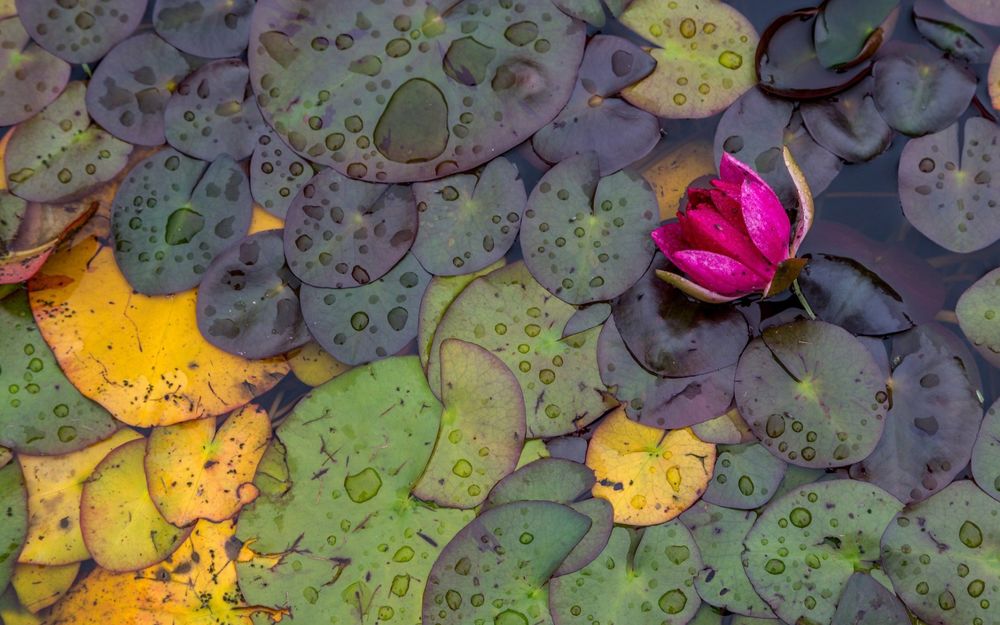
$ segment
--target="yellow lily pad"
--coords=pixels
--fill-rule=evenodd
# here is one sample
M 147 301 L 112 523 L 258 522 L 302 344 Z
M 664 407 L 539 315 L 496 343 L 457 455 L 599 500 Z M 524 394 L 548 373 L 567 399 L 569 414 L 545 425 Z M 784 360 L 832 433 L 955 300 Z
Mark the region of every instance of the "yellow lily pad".
M 53 566 L 26 564 L 17 564 L 11 582 L 13 587 L 22 606 L 30 612 L 35 613 L 54 604 L 65 595 L 76 579 L 80 566 L 79 561 L 70 564 Z
M 340 362 L 327 352 L 316 341 L 312 341 L 288 354 L 288 361 L 292 371 L 299 380 L 308 385 L 314 387 L 319 386 L 350 369 L 350 366 Z

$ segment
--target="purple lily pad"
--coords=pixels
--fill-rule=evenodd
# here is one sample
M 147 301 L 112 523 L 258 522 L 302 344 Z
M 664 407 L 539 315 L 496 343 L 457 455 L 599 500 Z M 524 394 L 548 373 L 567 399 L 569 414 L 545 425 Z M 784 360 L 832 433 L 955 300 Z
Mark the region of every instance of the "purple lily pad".
M 892 141 L 893 131 L 879 113 L 872 94 L 873 84 L 871 80 L 866 80 L 845 91 L 823 100 L 804 102 L 799 106 L 803 121 L 811 136 L 822 146 L 846 161 L 853 163 L 868 161 L 888 149 Z
M 72 2 L 52 0 L 16 0 L 17 12 L 32 38 L 51 53 L 72 64 L 91 63 L 100 59 L 115 45 L 133 33 L 139 25 L 145 13 L 148 0 L 76 0 Z
M 255 4 L 254 0 L 156 0 L 153 16 L 153 24 L 157 34 L 177 48 L 190 54 L 209 58 L 240 57 L 247 47 L 251 19 Z
M 270 129 L 262 125 L 261 134 L 257 138 L 250 165 L 250 178 L 251 192 L 256 202 L 271 214 L 284 219 L 288 209 L 302 188 L 315 174 L 313 167 L 307 160 L 301 158 Z
M 0 19 L 0 126 L 13 125 L 32 117 L 55 99 L 63 91 L 70 79 L 70 65 L 32 42 L 20 19 L 16 15 Z
M 938 0 L 917 0 L 913 7 L 913 20 L 920 34 L 937 47 L 959 58 L 975 63 L 989 63 L 996 47 L 995 40 L 985 28 L 967 20 Z

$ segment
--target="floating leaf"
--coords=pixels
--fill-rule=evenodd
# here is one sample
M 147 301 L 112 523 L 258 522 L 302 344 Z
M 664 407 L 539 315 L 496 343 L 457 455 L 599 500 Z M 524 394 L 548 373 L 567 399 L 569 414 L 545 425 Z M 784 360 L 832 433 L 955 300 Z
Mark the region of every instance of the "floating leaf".
M 912 625 L 908 613 L 894 593 L 871 575 L 861 572 L 855 572 L 845 586 L 830 625 Z
M 830 623 L 843 589 L 855 571 L 866 572 L 872 569 L 879 558 L 879 540 L 895 514 L 902 509 L 902 504 L 880 488 L 865 483 L 841 479 L 803 486 L 773 501 L 762 513 L 744 540 L 743 564 L 752 584 L 781 620 L 787 623 Z
M 598 481 L 593 488 L 594 496 L 606 499 L 613 504 L 615 523 L 644 526 L 662 523 L 677 516 L 702 496 L 711 477 L 716 454 L 714 445 L 702 442 L 687 428 L 668 432 L 633 422 L 626 417 L 624 409 L 618 408 L 602 421 L 593 434 L 587 453 L 587 466 L 592 468 Z
M 600 326 L 608 320 L 612 311 L 610 304 L 603 302 L 597 302 L 578 309 L 565 325 L 562 337 L 565 338 L 585 331 Z
M 917 0 L 913 7 L 913 21 L 921 35 L 939 48 L 959 58 L 975 63 L 988 63 L 996 46 L 993 37 L 983 28 L 964 19 L 955 12 L 935 0 Z
M 605 23 L 605 18 L 604 9 L 601 0 L 553 0 L 553 4 L 565 13 L 570 16 L 583 21 L 596 28 L 603 28 Z
M 893 132 L 879 112 L 872 94 L 873 82 L 867 79 L 847 90 L 824 100 L 801 103 L 800 110 L 803 121 L 811 136 L 823 147 L 848 162 L 855 163 L 867 161 L 882 153 L 890 147 Z
M 884 40 L 888 40 L 892 33 L 899 13 L 899 0 L 866 0 L 862 2 L 855 0 L 827 0 L 823 4 L 815 22 L 814 37 L 817 58 L 826 67 L 836 67 L 852 65 L 862 61 L 874 54 Z
M 882 434 L 888 402 L 887 388 L 877 363 L 865 347 L 847 331 L 828 323 L 816 321 L 799 321 L 769 328 L 751 342 L 740 359 L 736 372 L 735 397 L 740 413 L 763 444 L 772 454 L 792 464 L 816 468 L 845 466 L 866 458 L 876 446 Z
M 953 623 L 967 625 L 995 618 L 995 607 L 1000 601 L 1000 590 L 996 583 L 1000 569 L 995 556 L 996 546 L 1000 540 L 996 519 L 1000 514 L 1000 503 L 986 495 L 970 481 L 962 480 L 953 483 L 932 497 L 901 512 L 889 526 L 882 540 L 882 563 L 901 599 L 916 616 L 928 623 Z
M 170 95 L 177 85 L 191 70 L 188 60 L 176 49 L 154 34 L 147 32 L 136 35 L 117 44 L 100 63 L 88 85 L 86 101 L 88 111 L 94 120 L 115 137 L 133 144 L 155 146 L 165 142 L 164 110 Z
M 63 90 L 69 81 L 71 68 L 69 64 L 47 52 L 32 41 L 21 21 L 16 15 L 0 18 L 0 106 L 0 126 L 13 125 L 31 118 L 54 100 Z
M 329 165 L 351 177 L 382 182 L 426 180 L 470 169 L 520 143 L 555 116 L 568 100 L 585 41 L 585 26 L 560 12 L 549 2 L 493 4 L 487 11 L 472 3 L 455 4 L 445 11 L 423 5 L 375 4 L 362 0 L 316 6 L 302 0 L 263 0 L 256 4 L 250 36 L 249 62 L 255 91 L 266 119 L 296 151 L 321 164 Z
M 291 352 L 287 355 L 290 368 L 294 374 L 301 382 L 314 387 L 319 386 L 350 369 L 350 367 L 337 360 L 327 352 L 314 341 L 309 341 L 302 347 Z
M 470 283 L 449 307 L 435 333 L 427 367 L 428 380 L 432 388 L 440 389 L 439 362 L 439 346 L 445 339 L 456 338 L 474 343 L 490 351 L 504 362 L 518 378 L 524 395 L 529 438 L 559 436 L 585 426 L 598 418 L 615 403 L 608 397 L 600 379 L 596 356 L 598 327 L 563 339 L 563 329 L 576 311 L 574 307 L 551 295 L 530 274 L 522 261 L 506 266 Z
M 686 625 L 700 608 L 701 601 L 694 588 L 694 579 L 702 565 L 698 548 L 690 533 L 680 522 L 675 521 L 643 529 L 641 534 L 620 527 L 614 528 L 607 546 L 595 561 L 577 573 L 554 579 L 550 585 L 550 604 L 555 622 L 567 625 L 597 623 L 662 623 L 668 625 Z
M 28 500 L 24 478 L 21 468 L 16 462 L 0 468 L 0 513 L 5 521 L 0 525 L 0 543 L 4 551 L 0 551 L 0 588 L 5 588 L 10 580 L 20 553 L 26 542 L 29 523 Z
M 283 219 L 286 215 L 288 208 L 294 200 L 303 186 L 311 179 L 315 172 L 309 162 L 301 158 L 270 129 L 262 126 L 253 152 L 249 172 L 251 192 L 255 200 L 268 212 Z
M 995 499 L 1000 500 L 1000 415 L 1000 406 L 995 402 L 987 411 L 972 452 L 971 465 L 972 474 L 980 488 Z
M 487 164 L 479 175 L 461 174 L 430 182 L 413 184 L 413 193 L 417 203 L 419 225 L 412 249 L 413 254 L 431 274 L 447 276 L 477 272 L 492 264 L 504 256 L 516 240 L 527 198 L 523 182 L 516 166 L 505 158 L 499 157 Z
M 75 582 L 80 566 L 79 561 L 69 564 L 57 566 L 51 566 L 27 564 L 18 564 L 11 579 L 11 584 L 17 594 L 19 602 L 31 613 L 36 613 L 52 605 L 61 599 Z
M 990 363 L 1000 366 L 1000 321 L 994 321 L 1000 308 L 1000 268 L 989 272 L 974 283 L 959 298 L 955 311 L 961 328 L 965 336 L 982 356 Z
M 994 26 L 1000 26 L 1000 1 L 996 0 L 945 0 L 946 3 L 961 14 L 975 21 Z
M 985 248 L 1000 238 L 1000 209 L 995 197 L 994 180 L 1000 181 L 1000 160 L 992 157 L 1000 141 L 1000 126 L 983 118 L 973 117 L 964 122 L 964 144 L 959 145 L 959 127 L 957 123 L 935 134 L 908 141 L 901 154 L 898 173 L 900 201 L 904 214 L 914 227 L 937 244 L 951 251 L 965 253 Z
M 0 619 L 3 619 L 5 625 L 41 625 L 42 621 L 39 617 L 31 613 L 23 606 L 19 602 L 13 588 L 8 588 L 6 592 L 0 594 Z
M 713 476 L 703 497 L 706 502 L 725 507 L 746 510 L 758 508 L 767 503 L 773 496 L 784 475 L 786 467 L 785 463 L 770 454 L 764 446 L 756 443 L 734 446 L 726 445 L 717 447 L 717 456 Z
M 254 0 L 156 0 L 152 20 L 157 34 L 177 48 L 191 54 L 203 57 L 217 58 L 242 56 L 247 47 L 251 19 L 254 6 Z
M 695 504 L 681 515 L 679 519 L 690 531 L 701 555 L 703 565 L 695 581 L 695 587 L 699 595 L 709 604 L 740 614 L 762 618 L 773 617 L 773 612 L 753 588 L 742 565 L 741 556 L 744 550 L 743 540 L 757 519 L 756 512 L 729 509 L 703 501 Z
M 44 0 L 16 0 L 17 13 L 32 38 L 51 53 L 72 64 L 92 63 L 104 56 L 113 46 L 133 33 L 142 20 L 148 0 L 83 0 L 75 2 L 55 2 Z
M 696 436 L 705 441 L 717 444 L 727 444 L 732 445 L 756 441 L 755 436 L 735 407 L 731 407 L 728 411 L 713 419 L 693 425 L 692 429 Z
M 57 202 L 73 199 L 112 179 L 126 166 L 132 147 L 91 124 L 86 111 L 84 82 L 72 82 L 61 95 L 38 115 L 16 128 L 4 155 L 7 183 L 11 192 L 26 200 L 36 202 Z
M 196 323 L 196 292 L 190 291 L 167 297 L 148 297 L 136 294 L 117 268 L 111 250 L 90 237 L 71 248 L 53 255 L 41 273 L 29 284 L 29 299 L 40 329 L 67 377 L 83 394 L 104 406 L 120 421 L 141 427 L 166 424 L 222 414 L 243 404 L 272 387 L 289 371 L 283 359 L 248 361 L 221 351 L 202 339 Z
M 686 191 L 697 179 L 708 176 L 714 177 L 716 170 L 712 146 L 704 141 L 691 141 L 675 147 L 664 141 L 661 145 L 670 149 L 661 153 L 658 147 L 650 159 L 644 159 L 644 165 L 639 166 L 640 173 L 650 185 L 656 194 L 659 207 L 659 219 L 663 221 L 674 218 L 682 204 L 687 199 Z
M 718 0 L 688 0 L 672 3 L 664 3 L 657 0 L 634 0 L 619 17 L 622 24 L 657 46 L 649 51 L 657 63 L 656 70 L 648 77 L 623 91 L 623 95 L 629 102 L 660 117 L 675 118 L 699 118 L 712 116 L 725 108 L 756 83 L 752 61 L 758 38 L 752 24 L 734 8 Z

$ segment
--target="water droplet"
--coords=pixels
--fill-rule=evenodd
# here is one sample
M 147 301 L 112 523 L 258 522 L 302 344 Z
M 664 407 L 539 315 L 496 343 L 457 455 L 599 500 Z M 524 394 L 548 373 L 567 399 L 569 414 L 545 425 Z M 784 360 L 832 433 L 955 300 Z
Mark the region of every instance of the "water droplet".
M 66 443 L 73 441 L 77 436 L 77 432 L 75 428 L 71 426 L 60 426 L 57 431 L 57 436 L 61 442 Z
M 687 603 L 687 598 L 684 592 L 679 589 L 673 589 L 661 595 L 658 601 L 658 605 L 661 610 L 668 614 L 678 614 L 683 610 Z
M 494 625 L 528 625 L 529 621 L 524 615 L 516 611 L 508 609 L 496 615 L 494 619 Z
M 811 514 L 807 509 L 801 507 L 797 507 L 792 509 L 789 515 L 789 519 L 794 526 L 801 528 L 807 527 L 810 524 L 812 519 Z
M 357 503 L 362 503 L 371 499 L 376 496 L 382 486 L 382 482 L 379 473 L 374 469 L 369 467 L 356 474 L 345 477 L 344 486 L 351 500 Z
M 199 213 L 187 207 L 183 207 L 174 211 L 168 218 L 164 233 L 165 242 L 170 245 L 179 245 L 188 243 L 203 230 L 205 223 L 204 217 Z
M 681 486 L 682 478 L 679 468 L 675 466 L 669 467 L 666 472 L 666 480 L 675 493 L 679 492 Z
M 743 59 L 741 55 L 730 50 L 724 50 L 718 58 L 719 64 L 728 69 L 735 70 L 741 67 L 743 62 Z
M 773 575 L 779 575 L 785 571 L 785 567 L 784 563 L 780 560 L 776 559 L 770 559 L 765 565 L 765 571 Z
M 964 545 L 970 548 L 977 548 L 983 543 L 983 536 L 980 527 L 971 521 L 965 521 L 960 528 L 959 533 L 959 538 Z
M 468 460 L 460 459 L 454 464 L 452 471 L 456 476 L 464 478 L 471 476 L 472 472 L 472 465 Z
M 741 493 L 745 496 L 749 496 L 753 494 L 755 489 L 754 484 L 752 480 L 749 476 L 744 475 L 739 478 L 738 483 L 738 487 Z

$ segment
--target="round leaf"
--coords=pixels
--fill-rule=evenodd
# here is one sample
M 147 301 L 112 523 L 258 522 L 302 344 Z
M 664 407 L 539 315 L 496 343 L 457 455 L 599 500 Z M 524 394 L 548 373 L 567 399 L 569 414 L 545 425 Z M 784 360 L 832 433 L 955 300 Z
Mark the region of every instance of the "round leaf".
M 983 28 L 964 19 L 953 10 L 935 0 L 917 0 L 913 7 L 913 20 L 921 35 L 939 48 L 957 57 L 973 63 L 988 63 L 996 48 L 995 39 Z
M 969 287 L 958 300 L 955 311 L 961 328 L 966 337 L 985 359 L 995 365 L 1000 365 L 1000 323 L 994 321 L 1000 308 L 1000 268 L 989 272 Z
M 980 488 L 995 499 L 1000 500 L 1000 408 L 996 401 L 987 411 L 972 452 L 971 465 L 972 474 Z
M 864 80 L 853 87 L 825 100 L 801 103 L 800 110 L 803 120 L 811 136 L 823 147 L 848 162 L 854 163 L 868 161 L 890 148 L 893 132 L 879 112 L 872 94 L 873 84 L 871 80 Z
M 191 54 L 203 57 L 216 58 L 241 56 L 247 46 L 254 1 L 248 0 L 156 0 L 153 16 L 153 26 L 160 36 L 177 48 Z
M 100 59 L 116 44 L 133 33 L 141 22 L 146 9 L 147 0 L 80 0 L 73 2 L 63 2 L 51 0 L 16 0 L 17 13 L 32 38 L 48 51 L 72 64 L 92 63 Z
M 843 591 L 835 613 L 831 625 L 911 625 L 911 621 L 908 613 L 893 592 L 872 576 L 857 571 L 849 580 Z
M 727 445 L 718 447 L 713 477 L 704 495 L 704 501 L 729 508 L 749 510 L 763 506 L 772 498 L 785 473 L 786 465 L 757 443 L 732 446 Z
M 350 369 L 350 367 L 334 358 L 314 341 L 309 341 L 304 346 L 289 353 L 288 358 L 289 366 L 296 377 L 302 382 L 313 387 L 319 386 Z
M 996 0 L 944 0 L 947 4 L 968 18 L 982 23 L 994 26 L 1000 26 L 1000 1 Z
M 312 167 L 307 161 L 301 158 L 271 130 L 262 126 L 252 156 L 249 175 L 252 194 L 257 203 L 270 213 L 283 219 L 286 215 L 288 209 L 302 188 L 314 174 Z
M 689 141 L 678 146 L 670 146 L 666 141 L 661 146 L 670 148 L 663 151 L 657 149 L 653 156 L 641 166 L 640 173 L 652 187 L 657 197 L 660 220 L 664 221 L 675 217 L 682 204 L 687 201 L 686 189 L 701 177 L 715 176 L 716 170 L 712 145 L 705 140 Z
M 16 462 L 0 468 L 0 512 L 5 520 L 0 526 L 0 543 L 3 549 L 0 553 L 0 588 L 5 588 L 10 580 L 22 549 L 25 543 L 28 527 L 28 518 L 27 497 L 24 478 L 20 467 Z
M 57 566 L 48 566 L 28 564 L 19 564 L 15 569 L 11 584 L 17 594 L 19 602 L 30 612 L 35 613 L 54 604 L 62 598 L 74 583 L 80 568 L 80 563 L 72 563 L 67 565 Z
M 899 0 L 868 0 L 862 3 L 855 0 L 827 0 L 823 4 L 815 22 L 814 38 L 817 58 L 826 67 L 836 67 L 850 64 L 874 53 L 883 40 L 888 40 L 892 33 L 899 11 Z
M 32 42 L 20 19 L 16 15 L 0 19 L 0 106 L 0 126 L 12 125 L 31 118 L 56 98 L 66 86 L 70 77 L 70 64 L 52 55 Z

